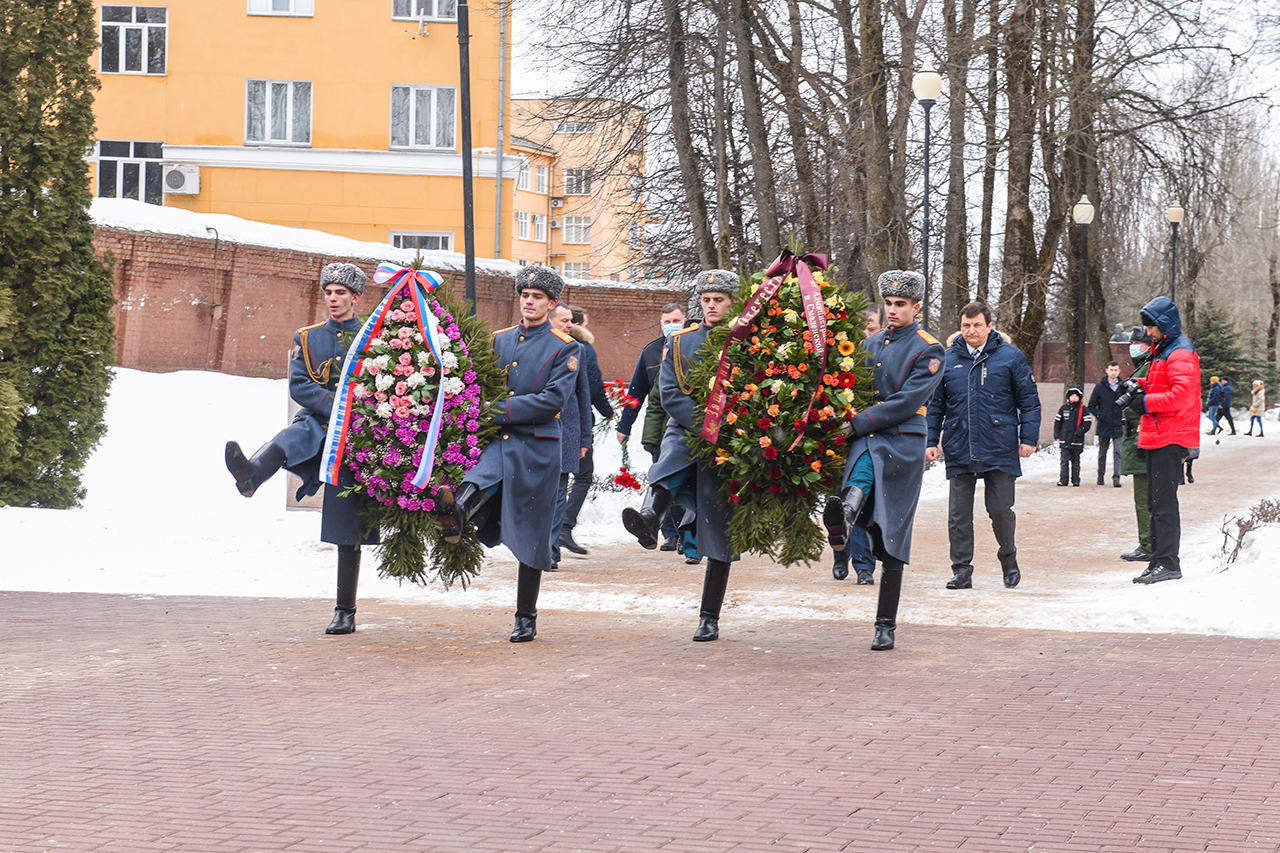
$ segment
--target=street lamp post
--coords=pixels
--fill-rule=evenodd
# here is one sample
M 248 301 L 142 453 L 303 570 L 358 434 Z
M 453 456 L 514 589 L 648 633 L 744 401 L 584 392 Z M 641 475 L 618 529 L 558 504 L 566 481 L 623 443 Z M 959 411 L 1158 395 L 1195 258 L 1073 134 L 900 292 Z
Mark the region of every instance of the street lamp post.
M 929 269 L 929 197 L 930 183 L 929 176 L 930 154 L 930 111 L 941 92 L 941 75 L 935 70 L 932 60 L 926 60 L 922 70 L 913 75 L 912 84 L 913 93 L 924 108 L 924 173 L 922 252 L 922 271 L 925 285 L 924 306 L 922 325 L 926 331 L 929 327 L 930 282 Z
M 1078 359 L 1079 381 L 1082 391 L 1085 381 L 1085 297 L 1086 275 L 1086 246 L 1087 226 L 1093 221 L 1095 210 L 1086 195 L 1082 195 L 1080 201 L 1074 205 L 1072 212 L 1073 219 L 1080 228 L 1080 254 L 1079 261 L 1080 269 L 1078 299 Z
M 467 0 L 459 0 L 456 7 L 456 19 L 460 52 L 460 96 L 459 100 L 461 131 L 465 262 L 464 267 L 465 297 L 469 306 L 469 312 L 473 317 L 476 312 L 476 285 L 473 181 L 470 74 L 469 61 L 469 9 Z
M 1175 202 L 1167 211 L 1167 217 L 1172 227 L 1171 277 L 1170 286 L 1170 297 L 1176 304 L 1176 261 L 1178 228 L 1185 215 L 1184 209 Z

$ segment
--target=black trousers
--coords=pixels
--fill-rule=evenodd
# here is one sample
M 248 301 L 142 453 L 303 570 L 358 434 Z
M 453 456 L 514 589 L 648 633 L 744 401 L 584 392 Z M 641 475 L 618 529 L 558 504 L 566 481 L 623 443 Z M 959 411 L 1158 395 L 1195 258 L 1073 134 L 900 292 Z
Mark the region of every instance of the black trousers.
M 1180 570 L 1180 515 L 1177 491 L 1182 482 L 1183 462 L 1187 450 L 1179 445 L 1171 445 L 1166 447 L 1146 450 L 1148 479 L 1148 505 L 1151 515 L 1151 542 L 1150 565 L 1159 564 Z
M 1059 485 L 1065 485 L 1069 482 L 1078 486 L 1080 482 L 1080 461 L 1083 448 L 1061 444 L 1059 449 L 1060 453 L 1060 474 Z
M 593 482 L 594 468 L 593 448 L 589 448 L 587 454 L 579 460 L 579 471 L 574 475 L 572 486 L 567 497 L 563 528 L 571 530 L 576 526 L 579 514 L 588 496 Z
M 1096 441 L 1098 452 L 1098 482 L 1104 482 L 1106 469 L 1107 457 L 1109 447 L 1112 458 L 1112 471 L 1114 483 L 1119 484 L 1121 475 L 1122 457 L 1122 436 L 1097 436 Z
M 1015 476 L 999 471 L 989 471 L 981 474 L 967 473 L 957 474 L 950 479 L 950 493 L 948 522 L 952 565 L 953 571 L 971 569 L 974 548 L 973 509 L 977 478 L 982 476 L 985 486 L 985 505 L 998 545 L 998 557 L 1003 570 L 1017 568 L 1015 538 L 1016 516 L 1012 508 L 1015 500 Z

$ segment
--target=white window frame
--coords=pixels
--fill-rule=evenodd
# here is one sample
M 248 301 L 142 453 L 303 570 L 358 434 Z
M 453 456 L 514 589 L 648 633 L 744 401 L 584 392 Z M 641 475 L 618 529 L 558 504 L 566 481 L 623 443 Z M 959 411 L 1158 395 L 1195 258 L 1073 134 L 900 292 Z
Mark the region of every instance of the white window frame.
M 526 211 L 517 211 L 515 215 L 516 221 L 518 239 L 528 240 L 530 236 L 530 214 Z
M 100 23 L 99 72 L 106 74 L 128 74 L 150 76 L 163 76 L 167 74 L 167 46 L 168 6 L 122 5 L 109 4 L 100 7 L 99 15 Z M 138 69 L 126 69 L 128 34 L 131 30 L 138 32 L 140 65 Z M 152 38 L 157 32 L 162 45 L 161 68 L 152 71 Z M 130 9 L 130 21 L 107 21 L 108 10 Z M 148 10 L 147 17 L 157 10 L 163 12 L 164 22 L 138 21 L 139 10 Z M 108 54 L 107 43 L 114 40 L 117 68 L 112 70 L 105 67 Z
M 420 21 L 418 20 L 456 21 L 457 0 L 392 0 L 392 20 L 399 20 Z
M 566 120 L 557 123 L 553 132 L 559 134 L 579 134 L 594 133 L 595 122 L 590 122 Z
M 454 232 L 436 231 L 390 231 L 388 241 L 395 248 L 410 249 L 418 249 L 424 251 L 453 251 L 454 244 Z M 422 247 L 411 243 L 416 242 L 415 238 L 429 238 L 439 239 L 443 245 L 439 248 Z
M 245 97 L 245 144 L 251 146 L 278 146 L 309 147 L 311 143 L 312 120 L 314 101 L 314 88 L 311 81 L 250 78 L 246 80 Z M 253 107 L 254 89 L 260 86 L 262 90 L 263 106 L 261 138 L 254 138 Z M 273 136 L 278 107 L 276 96 L 280 86 L 284 89 L 285 137 Z M 296 111 L 302 108 L 305 102 L 305 127 L 301 127 Z
M 540 242 L 545 242 L 547 238 L 547 215 L 536 213 L 532 215 L 532 240 Z
M 592 178 L 592 170 L 588 168 L 565 168 L 564 173 L 564 195 L 569 196 L 591 196 Z
M 527 162 L 523 162 L 520 168 L 517 185 L 519 190 L 528 191 L 531 189 L 531 180 L 530 167 Z
M 566 280 L 573 279 L 579 280 L 590 279 L 590 261 L 582 261 L 568 262 L 562 264 L 561 276 Z
M 571 215 L 564 217 L 562 242 L 566 244 L 591 244 L 591 217 L 584 215 Z
M 120 140 L 100 140 L 96 146 L 97 176 L 97 197 L 120 198 L 131 198 L 151 204 L 164 205 L 163 178 L 163 155 L 161 150 L 150 157 L 139 153 L 139 147 L 143 145 L 160 147 L 162 143 L 155 142 Z M 136 196 L 124 196 L 125 172 L 130 165 L 138 169 L 138 191 Z M 103 189 L 106 184 L 103 180 L 103 172 L 111 167 L 115 192 L 109 196 L 103 195 Z M 128 145 L 129 155 L 103 154 L 102 147 L 104 143 L 113 146 Z M 156 195 L 151 199 L 147 198 L 147 177 L 153 178 Z
M 535 192 L 543 194 L 547 194 L 549 185 L 548 174 L 548 167 L 545 165 L 539 165 L 535 167 Z
M 398 84 L 391 87 L 391 111 L 390 148 L 399 150 L 414 149 L 457 150 L 457 89 L 453 86 L 425 86 Z M 432 136 L 429 144 L 418 141 L 416 134 L 420 95 L 430 92 L 430 105 L 431 115 L 428 121 Z M 408 115 L 405 119 L 404 136 L 397 138 L 397 100 L 402 92 L 407 99 Z M 442 95 L 447 92 L 451 103 L 441 106 Z M 448 125 L 441 124 L 446 109 L 448 113 Z
M 254 16 L 303 17 L 314 17 L 314 0 L 247 0 L 247 15 Z

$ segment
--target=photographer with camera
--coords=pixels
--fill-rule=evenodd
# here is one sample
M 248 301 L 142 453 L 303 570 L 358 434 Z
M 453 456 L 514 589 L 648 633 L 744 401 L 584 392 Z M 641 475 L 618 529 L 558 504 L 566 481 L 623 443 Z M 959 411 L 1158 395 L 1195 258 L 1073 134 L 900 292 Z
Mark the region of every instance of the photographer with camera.
M 1152 300 L 1141 311 L 1141 321 L 1152 341 L 1151 360 L 1146 377 L 1127 382 L 1140 385 L 1141 394 L 1128 386 L 1118 401 L 1140 414 L 1137 444 L 1139 455 L 1145 455 L 1151 530 L 1151 548 L 1147 569 L 1133 582 L 1149 584 L 1180 578 L 1180 519 L 1177 490 L 1182 481 L 1183 462 L 1191 448 L 1199 448 L 1200 394 L 1200 362 L 1193 344 L 1181 331 L 1180 317 L 1175 302 L 1162 295 Z

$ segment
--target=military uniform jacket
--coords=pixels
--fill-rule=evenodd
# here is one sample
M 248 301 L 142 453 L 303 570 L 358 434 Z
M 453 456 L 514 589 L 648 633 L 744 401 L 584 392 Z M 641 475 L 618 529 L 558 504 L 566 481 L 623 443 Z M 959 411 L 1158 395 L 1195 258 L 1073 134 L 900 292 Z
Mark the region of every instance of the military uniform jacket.
M 856 414 L 851 423 L 853 436 L 845 470 L 846 479 L 852 473 L 854 461 L 864 452 L 870 452 L 874 467 L 875 489 L 871 499 L 869 528 L 877 528 L 872 537 L 877 558 L 882 559 L 887 555 L 909 564 L 912 531 L 925 465 L 926 437 L 926 407 L 940 379 L 945 350 L 936 339 L 913 322 L 902 329 L 887 328 L 871 336 L 864 344 L 873 370 L 873 405 Z
M 722 479 L 714 468 L 698 464 L 691 458 L 690 449 L 694 442 L 700 442 L 704 411 L 696 402 L 687 383 L 687 374 L 698 360 L 698 351 L 712 328 L 702 323 L 671 334 L 659 374 L 659 385 L 662 404 L 669 418 L 663 437 L 658 461 L 649 469 L 648 478 L 651 483 L 658 483 L 683 472 L 691 473 L 674 496 L 676 505 L 685 511 L 686 519 L 680 526 L 688 528 L 688 519 L 693 518 L 698 552 L 707 558 L 728 562 L 738 559 L 738 555 L 730 550 L 728 526 L 732 518 L 732 507 L 721 493 Z
M 337 385 L 345 357 L 364 321 L 357 316 L 340 323 L 330 318 L 326 322 L 298 330 L 295 335 L 290 365 L 289 385 L 291 398 L 301 407 L 290 426 L 276 435 L 274 441 L 285 453 L 285 468 L 300 477 L 303 483 L 297 494 L 298 498 L 314 494 L 322 484 L 319 467 L 321 452 L 326 438 Z M 337 494 L 354 484 L 354 476 L 344 464 L 340 469 L 339 487 L 325 485 L 324 504 L 321 525 L 321 540 L 338 545 L 376 544 L 377 531 L 369 531 L 362 537 L 359 530 L 359 500 L 354 496 L 340 498 Z
M 501 430 L 485 449 L 480 459 L 463 480 L 486 490 L 500 484 L 499 500 L 488 500 L 474 519 L 483 544 L 493 547 L 504 542 L 520 562 L 543 571 L 551 565 L 550 534 L 561 466 L 561 413 L 569 397 L 575 393 L 579 368 L 578 343 L 545 322 L 527 328 L 522 324 L 494 333 L 493 342 L 499 368 L 506 371 L 508 396 L 492 402 L 489 412 Z

